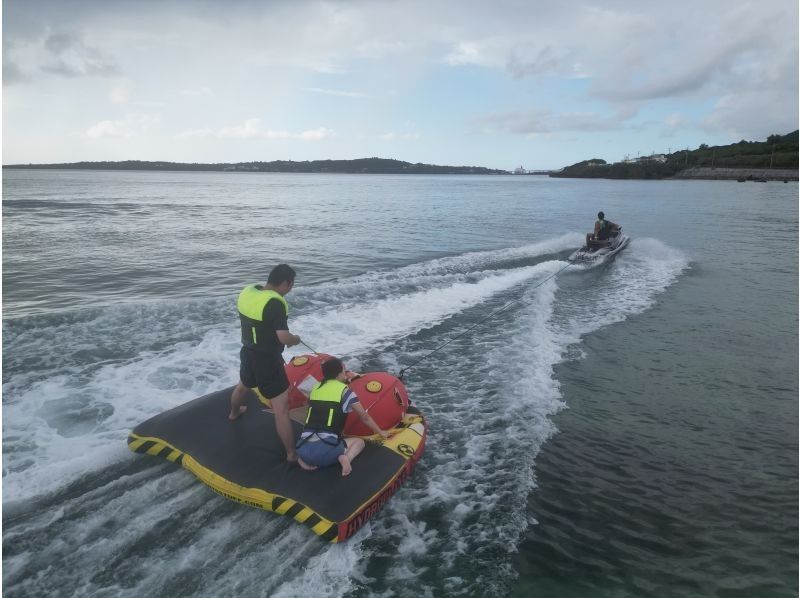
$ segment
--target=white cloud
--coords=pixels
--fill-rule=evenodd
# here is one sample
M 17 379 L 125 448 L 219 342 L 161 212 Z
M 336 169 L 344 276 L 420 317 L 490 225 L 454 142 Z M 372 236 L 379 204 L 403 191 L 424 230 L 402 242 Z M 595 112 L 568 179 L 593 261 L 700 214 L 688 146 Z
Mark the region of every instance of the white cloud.
M 126 104 L 130 99 L 134 87 L 133 82 L 125 78 L 117 81 L 112 85 L 109 91 L 109 97 L 114 104 Z
M 192 89 L 182 89 L 179 94 L 189 97 L 196 97 L 213 96 L 213 91 L 209 87 L 204 86 Z
M 303 88 L 304 91 L 320 94 L 346 97 L 359 98 L 367 97 L 365 93 L 338 90 L 334 90 L 321 88 Z
M 771 134 L 784 134 L 797 128 L 797 101 L 786 94 L 775 90 L 764 90 L 746 93 L 730 94 L 724 96 L 715 104 L 713 112 L 700 123 L 709 132 L 722 132 L 733 139 L 764 140 Z
M 347 138 L 321 147 L 327 152 L 371 154 L 390 141 L 414 134 L 398 124 L 409 118 L 424 124 L 426 142 L 415 149 L 443 164 L 449 155 L 467 161 L 471 155 L 495 158 L 520 147 L 492 146 L 488 137 L 473 146 L 462 141 L 475 127 L 527 136 L 552 135 L 565 144 L 564 131 L 628 130 L 641 120 L 624 114 L 639 109 L 647 118 L 648 135 L 709 136 L 705 133 L 762 137 L 778 127 L 797 128 L 798 70 L 797 3 L 790 0 L 747 2 L 676 0 L 669 3 L 579 0 L 562 3 L 461 0 L 382 2 L 363 0 L 298 0 L 291 2 L 201 2 L 202 10 L 186 11 L 183 0 L 162 0 L 145 12 L 134 2 L 79 2 L 10 0 L 4 8 L 4 81 L 17 118 L 6 120 L 4 150 L 12 157 L 15 147 L 25 148 L 32 129 L 59 131 L 80 129 L 112 101 L 145 112 L 159 112 L 178 138 L 318 140 L 335 138 L 333 131 L 348 130 Z M 91 127 L 92 135 L 128 135 L 136 128 L 124 119 L 110 119 Z M 359 103 L 356 116 L 325 96 L 372 100 Z M 136 88 L 105 84 L 99 76 L 132 81 Z M 655 115 L 685 113 L 683 122 L 660 121 Z M 252 114 L 268 115 L 269 123 L 290 123 L 277 128 L 249 118 Z M 305 130 L 299 115 L 328 126 Z M 275 150 L 310 154 L 307 147 L 301 150 L 274 143 Z M 175 153 L 195 151 L 191 144 L 173 143 Z M 197 127 L 194 123 L 225 122 L 230 126 Z M 576 146 L 592 137 L 574 134 Z M 210 109 L 223 121 L 208 121 Z M 59 111 L 47 111 L 58 100 Z
M 672 137 L 679 130 L 688 127 L 690 123 L 686 116 L 680 113 L 674 113 L 666 116 L 663 120 L 661 132 L 661 137 Z
M 110 138 L 129 138 L 143 135 L 148 132 L 154 127 L 160 124 L 160 115 L 154 115 L 135 113 L 131 113 L 118 120 L 103 120 L 93 125 L 86 130 L 85 136 L 91 139 Z
M 445 55 L 443 59 L 445 63 L 452 66 L 469 65 L 473 65 L 490 66 L 492 62 L 486 53 L 485 49 L 481 43 L 472 41 L 462 41 L 456 43 L 449 53 Z
M 179 133 L 176 137 L 180 139 L 185 139 L 211 137 L 221 139 L 295 139 L 313 141 L 325 140 L 336 135 L 333 130 L 323 127 L 304 131 L 297 133 L 267 129 L 262 126 L 261 119 L 253 118 L 247 120 L 241 125 L 228 126 L 215 130 L 209 128 L 191 129 Z
M 68 78 L 93 77 L 114 77 L 120 74 L 119 68 L 114 58 L 107 52 L 101 49 L 94 43 L 87 40 L 84 34 L 66 29 L 53 30 L 48 26 L 43 27 L 37 34 L 26 36 L 14 36 L 12 28 L 7 23 L 3 29 L 4 42 L 3 51 L 4 72 L 9 69 L 9 73 L 4 73 L 4 84 L 30 83 L 41 77 L 42 73 Z
M 271 138 L 288 137 L 288 133 L 282 135 L 272 131 L 266 130 L 262 128 L 260 119 L 248 119 L 243 125 L 239 125 L 224 127 L 217 132 L 216 136 L 220 138 L 236 138 L 241 139 L 264 138 Z
M 200 138 L 215 137 L 215 131 L 206 127 L 201 129 L 189 129 L 182 132 L 176 135 L 176 139 L 195 139 Z
M 323 140 L 335 136 L 335 132 L 333 130 L 322 127 L 312 130 L 305 131 L 299 134 L 297 137 L 304 140 Z
M 569 131 L 579 131 L 588 132 L 614 130 L 625 126 L 637 113 L 636 105 L 628 104 L 613 114 L 601 114 L 593 112 L 564 112 L 558 113 L 546 108 L 532 108 L 528 110 L 493 113 L 476 118 L 474 122 L 486 132 L 492 132 L 501 131 L 509 133 L 531 136 L 541 134 L 548 134 Z

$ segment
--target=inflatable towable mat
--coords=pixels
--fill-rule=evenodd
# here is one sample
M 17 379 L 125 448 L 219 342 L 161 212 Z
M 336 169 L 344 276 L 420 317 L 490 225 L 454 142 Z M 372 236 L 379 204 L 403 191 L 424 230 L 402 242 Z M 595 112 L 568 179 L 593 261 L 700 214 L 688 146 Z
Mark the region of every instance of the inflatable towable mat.
M 392 429 L 393 436 L 386 440 L 371 434 L 355 413 L 348 414 L 344 435 L 364 437 L 367 446 L 354 461 L 351 475 L 342 477 L 339 465 L 308 472 L 285 461 L 285 450 L 275 431 L 274 417 L 267 400 L 251 392 L 247 399 L 248 410 L 234 422 L 228 419 L 232 387 L 201 397 L 156 416 L 140 424 L 129 434 L 128 445 L 131 451 L 161 457 L 181 465 L 214 490 L 229 499 L 291 517 L 309 527 L 315 533 L 332 543 L 346 540 L 383 506 L 405 481 L 424 450 L 427 429 L 424 418 L 409 402 L 404 384 L 394 376 L 381 372 L 359 375 L 349 383 L 366 409 L 382 429 Z M 321 363 L 328 355 L 301 355 L 285 365 L 290 382 L 290 406 L 295 436 L 299 437 L 306 412 L 307 394 L 321 376 Z

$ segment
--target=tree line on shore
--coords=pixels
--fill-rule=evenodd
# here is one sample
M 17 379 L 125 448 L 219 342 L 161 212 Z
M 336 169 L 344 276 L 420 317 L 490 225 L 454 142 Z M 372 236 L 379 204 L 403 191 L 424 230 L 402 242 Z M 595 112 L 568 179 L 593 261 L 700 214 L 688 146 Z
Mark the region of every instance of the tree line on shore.
M 766 141 L 760 142 L 741 141 L 730 145 L 710 147 L 704 143 L 694 150 L 681 150 L 665 155 L 661 160 L 645 157 L 633 162 L 608 163 L 601 159 L 596 159 L 581 161 L 549 175 L 555 177 L 580 178 L 638 179 L 658 179 L 671 177 L 686 169 L 697 167 L 753 169 L 798 169 L 798 130 L 786 135 L 770 135 Z
M 160 161 L 111 161 L 81 162 L 54 164 L 19 164 L 4 166 L 2 168 L 116 170 L 183 171 L 257 172 L 292 173 L 357 173 L 380 174 L 508 174 L 508 171 L 472 166 L 448 166 L 406 162 L 392 159 L 373 158 L 341 160 L 287 161 L 282 160 L 267 162 L 258 161 L 233 163 L 183 163 Z

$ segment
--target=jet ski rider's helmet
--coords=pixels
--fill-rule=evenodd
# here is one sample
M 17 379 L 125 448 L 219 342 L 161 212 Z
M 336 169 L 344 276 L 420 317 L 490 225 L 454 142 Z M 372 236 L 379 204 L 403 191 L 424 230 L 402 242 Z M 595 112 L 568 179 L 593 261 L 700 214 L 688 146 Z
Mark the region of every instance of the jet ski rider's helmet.
M 598 211 L 598 219 L 603 220 L 604 220 L 604 214 L 601 210 L 599 213 Z

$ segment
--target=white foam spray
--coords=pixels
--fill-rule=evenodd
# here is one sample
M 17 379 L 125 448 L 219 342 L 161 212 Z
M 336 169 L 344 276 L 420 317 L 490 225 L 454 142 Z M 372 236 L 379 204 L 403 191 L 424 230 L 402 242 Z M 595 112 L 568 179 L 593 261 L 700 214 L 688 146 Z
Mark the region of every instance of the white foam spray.
M 418 355 L 430 349 L 430 341 L 415 342 L 418 333 L 467 314 L 488 313 L 510 298 L 520 298 L 519 306 L 491 325 L 458 340 L 426 367 L 432 377 L 411 379 L 408 387 L 430 423 L 429 446 L 416 474 L 374 520 L 343 546 L 327 546 L 290 520 L 227 502 L 171 465 L 155 465 L 105 480 L 103 471 L 138 461 L 125 447 L 127 432 L 144 419 L 203 394 L 235 383 L 238 371 L 236 318 L 213 321 L 196 338 L 123 358 L 54 368 L 52 375 L 7 383 L 14 395 L 4 398 L 4 500 L 14 503 L 43 500 L 94 476 L 104 480 L 66 498 L 56 510 L 29 518 L 8 537 L 37 537 L 40 544 L 6 559 L 6 584 L 26 575 L 26 590 L 52 590 L 45 572 L 38 579 L 31 571 L 47 571 L 47 561 L 61 564 L 59 587 L 87 596 L 102 591 L 129 596 L 146 591 L 167 592 L 177 583 L 198 583 L 197 593 L 227 595 L 251 592 L 284 596 L 322 592 L 343 595 L 369 582 L 377 594 L 422 596 L 444 586 L 453 594 L 500 587 L 510 565 L 497 552 L 513 551 L 526 524 L 525 501 L 534 484 L 533 460 L 541 444 L 555 431 L 548 417 L 565 405 L 552 369 L 584 334 L 647 309 L 689 264 L 685 256 L 654 239 L 634 240 L 590 290 L 581 286 L 582 272 L 569 272 L 539 284 L 565 264 L 551 256 L 576 245 L 579 235 L 568 235 L 536 245 L 450 257 L 297 291 L 299 310 L 290 325 L 320 350 L 355 357 L 384 348 L 391 354 L 399 345 Z M 159 304 L 127 332 L 147 342 L 149 328 L 161 332 L 170 322 L 187 324 L 184 306 L 171 310 Z M 62 334 L 72 332 L 77 343 L 91 344 L 92 323 L 60 324 Z M 396 555 L 382 580 L 369 579 L 369 563 L 391 551 Z M 487 572 L 464 576 L 467 561 L 487 564 Z M 570 297 L 561 291 L 563 276 L 570 276 Z M 180 521 L 166 542 L 162 529 Z M 417 581 L 413 587 L 401 584 L 411 574 Z M 167 545 L 152 547 L 152 537 Z M 436 570 L 428 561 L 436 554 Z

